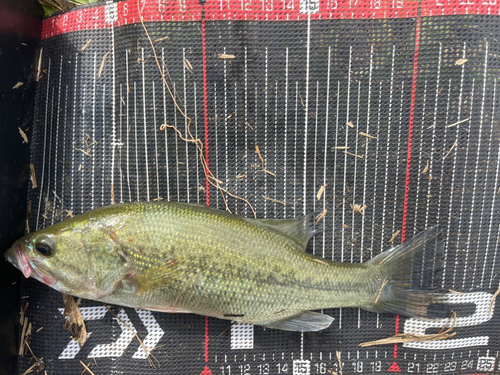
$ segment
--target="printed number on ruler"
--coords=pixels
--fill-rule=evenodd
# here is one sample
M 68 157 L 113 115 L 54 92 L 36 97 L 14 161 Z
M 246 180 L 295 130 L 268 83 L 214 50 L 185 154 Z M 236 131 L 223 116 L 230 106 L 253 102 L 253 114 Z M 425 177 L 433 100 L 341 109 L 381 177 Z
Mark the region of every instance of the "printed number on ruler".
M 491 314 L 489 314 L 489 310 L 493 295 L 489 293 L 481 292 L 474 293 L 454 294 L 447 294 L 447 303 L 456 305 L 473 304 L 476 306 L 474 314 L 467 316 L 456 318 L 455 328 L 480 325 L 488 321 L 492 318 L 494 311 L 495 303 L 493 303 Z M 414 342 L 404 343 L 403 346 L 413 348 L 434 350 L 439 349 L 449 349 L 488 345 L 489 341 L 489 336 L 475 336 L 461 339 L 451 339 L 440 341 Z M 404 333 L 425 333 L 426 330 L 432 328 L 441 328 L 447 323 L 448 319 L 442 319 L 435 321 L 429 321 L 416 318 L 407 319 L 404 325 Z

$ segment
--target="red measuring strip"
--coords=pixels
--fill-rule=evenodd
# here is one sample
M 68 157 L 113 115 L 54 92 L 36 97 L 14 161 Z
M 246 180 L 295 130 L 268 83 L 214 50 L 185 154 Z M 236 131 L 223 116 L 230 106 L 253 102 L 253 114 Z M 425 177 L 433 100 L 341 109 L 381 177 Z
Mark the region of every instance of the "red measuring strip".
M 407 158 L 404 201 L 403 215 L 402 230 L 402 242 L 405 241 L 407 222 L 409 194 L 411 165 L 413 130 L 414 122 L 415 104 L 418 69 L 420 38 L 421 18 L 417 16 L 415 34 L 414 60 L 413 67 L 412 87 L 411 96 L 410 115 L 408 135 Z M 397 335 L 399 331 L 400 316 L 397 314 L 395 325 L 395 334 Z M 398 346 L 396 343 L 394 349 L 394 359 L 397 359 Z
M 269 0 L 207 0 L 205 7 L 205 19 L 210 21 L 215 20 L 249 20 L 272 21 L 307 20 L 308 16 L 303 4 L 312 4 L 311 19 L 376 19 L 417 17 L 418 0 L 283 0 L 279 1 Z M 80 30 L 103 29 L 131 24 L 140 23 L 137 0 L 128 0 L 121 2 L 81 9 L 54 16 L 43 21 L 42 30 L 42 39 Z M 140 0 L 141 11 L 145 22 L 172 21 L 202 21 L 202 7 L 198 0 Z M 422 0 L 421 9 L 421 16 L 434 16 L 467 14 L 500 15 L 500 0 Z

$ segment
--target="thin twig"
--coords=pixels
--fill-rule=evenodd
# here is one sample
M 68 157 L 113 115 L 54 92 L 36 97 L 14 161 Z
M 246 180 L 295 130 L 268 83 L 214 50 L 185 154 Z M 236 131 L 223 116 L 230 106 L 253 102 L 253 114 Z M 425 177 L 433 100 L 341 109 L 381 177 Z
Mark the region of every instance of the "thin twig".
M 324 211 L 315 218 L 315 223 L 314 221 L 315 226 L 323 217 L 325 217 L 328 211 L 328 210 L 325 209 Z
M 80 360 L 80 362 L 87 372 L 88 371 L 91 375 L 95 375 L 95 373 L 93 373 L 87 365 L 86 366 L 84 362 Z
M 338 351 L 336 351 L 336 355 L 339 365 L 339 367 L 340 375 L 343 375 L 342 370 L 342 365 L 340 356 L 340 352 Z
M 165 40 L 169 39 L 169 36 L 165 36 L 165 37 L 160 38 L 153 41 L 153 43 L 158 43 Z
M 359 134 L 365 137 L 373 139 L 378 139 L 378 138 L 369 134 L 363 132 L 359 132 Z
M 81 49 L 81 53 L 82 52 L 89 46 L 92 41 L 92 39 L 89 39 L 86 43 Z
M 195 139 L 192 134 L 190 128 L 192 121 L 182 110 L 176 101 L 175 96 L 167 82 L 152 40 L 143 20 L 142 11 L 140 8 L 139 0 L 137 0 L 137 5 L 139 13 L 139 19 L 142 26 L 150 43 L 158 69 L 161 75 L 163 83 L 164 83 L 173 101 L 175 107 L 187 121 L 187 133 L 189 139 L 184 138 L 180 132 L 176 127 L 167 125 L 166 127 L 170 127 L 174 129 L 184 141 L 195 144 L 199 151 L 200 161 L 208 183 L 218 189 L 223 199 L 227 211 L 231 212 L 227 203 L 226 196 L 227 195 L 244 202 L 249 206 L 253 213 L 255 218 L 257 217 L 254 208 L 247 199 L 235 195 L 222 187 L 220 182 L 215 177 L 209 168 L 205 159 L 203 145 L 200 139 Z
M 447 158 L 449 154 L 450 154 L 457 144 L 458 140 L 456 140 L 446 155 L 444 156 L 443 160 Z
M 98 74 L 98 78 L 100 78 L 103 70 L 104 68 L 105 62 L 107 58 L 107 57 L 109 54 L 109 52 L 107 52 L 103 57 L 103 58 Z
M 264 160 L 260 152 L 259 146 L 257 145 L 255 145 L 255 149 L 258 156 L 263 166 L 264 166 L 265 162 L 264 164 Z
M 470 120 L 470 118 L 469 118 L 462 120 L 452 124 L 444 126 L 446 127 L 444 128 L 448 128 L 453 127 L 464 122 L 466 122 Z
M 142 347 L 148 358 L 148 360 L 150 364 L 154 369 L 155 367 L 153 361 L 148 357 L 150 356 L 156 360 L 159 365 L 159 362 L 157 358 L 151 353 L 150 352 L 144 344 L 138 335 L 137 332 L 130 327 L 121 319 L 104 303 L 103 304 L 109 312 L 127 328 L 132 332 L 133 332 Z
M 391 244 L 399 234 L 401 231 L 402 230 L 399 230 L 395 232 L 389 241 Z
M 492 311 L 493 305 L 497 297 L 500 293 L 500 287 L 499 287 L 493 296 L 491 302 L 490 301 L 489 311 L 488 315 L 491 315 Z
M 357 158 L 364 159 L 364 156 L 355 154 L 353 153 L 347 152 L 349 151 L 344 151 L 344 155 L 345 154 L 357 157 Z
M 42 61 L 43 51 L 43 46 L 40 51 L 39 59 L 38 63 L 37 76 L 36 81 L 38 82 L 40 79 Z

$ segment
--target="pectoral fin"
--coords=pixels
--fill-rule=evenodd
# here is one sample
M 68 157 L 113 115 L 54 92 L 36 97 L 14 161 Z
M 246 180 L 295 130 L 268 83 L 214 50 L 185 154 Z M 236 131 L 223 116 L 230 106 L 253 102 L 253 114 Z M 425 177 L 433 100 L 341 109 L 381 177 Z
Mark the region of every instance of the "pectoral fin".
M 309 311 L 305 311 L 297 315 L 280 320 L 275 322 L 262 324 L 256 323 L 259 325 L 269 328 L 291 331 L 300 331 L 304 332 L 311 331 L 319 331 L 328 328 L 331 324 L 333 322 L 334 318 L 328 315 L 323 314 Z
M 310 239 L 315 235 L 323 231 L 322 225 L 315 225 L 314 218 L 320 214 L 322 210 L 318 210 L 308 214 L 308 215 L 295 219 L 257 219 L 246 218 L 245 220 L 249 221 L 253 224 L 256 225 L 277 231 L 295 241 L 302 250 L 305 250 Z

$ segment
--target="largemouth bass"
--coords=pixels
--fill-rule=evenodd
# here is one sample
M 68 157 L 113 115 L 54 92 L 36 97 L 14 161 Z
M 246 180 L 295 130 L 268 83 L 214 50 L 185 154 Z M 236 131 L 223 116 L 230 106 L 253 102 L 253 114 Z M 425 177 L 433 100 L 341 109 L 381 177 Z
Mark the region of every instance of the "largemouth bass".
M 293 220 L 251 219 L 195 204 L 164 202 L 118 204 L 96 209 L 27 235 L 15 242 L 4 256 L 27 277 L 33 277 L 59 291 L 76 296 L 124 306 L 167 312 L 193 313 L 291 331 L 316 331 L 327 328 L 333 320 L 331 316 L 310 311 L 338 307 L 356 307 L 375 312 L 388 312 L 409 316 L 444 317 L 449 311 L 440 292 L 412 287 L 412 277 L 429 278 L 440 268 L 439 262 L 422 262 L 421 257 L 426 248 L 434 246 L 438 255 L 442 253 L 442 243 L 438 240 L 439 228 L 432 228 L 362 264 L 340 263 L 317 257 L 305 252 L 309 239 L 322 230 L 314 225 L 315 213 Z

